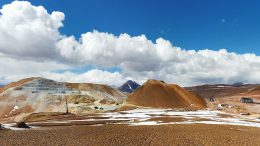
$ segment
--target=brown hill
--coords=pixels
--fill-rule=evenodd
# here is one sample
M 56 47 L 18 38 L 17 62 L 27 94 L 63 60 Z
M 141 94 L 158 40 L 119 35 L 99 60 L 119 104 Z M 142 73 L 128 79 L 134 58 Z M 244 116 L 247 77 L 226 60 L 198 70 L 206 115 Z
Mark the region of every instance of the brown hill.
M 126 101 L 125 106 L 141 106 L 145 107 L 164 108 L 205 108 L 206 104 L 205 100 L 201 98 L 197 95 L 192 93 L 177 85 L 164 83 L 163 81 L 153 80 L 149 80 L 131 94 L 128 97 Z
M 205 85 L 190 87 L 185 88 L 190 91 L 194 92 L 200 95 L 201 97 L 206 98 L 214 97 L 217 98 L 227 97 L 234 96 L 245 96 L 256 95 L 260 95 L 260 85 L 258 84 L 248 84 L 240 86 L 236 86 L 225 84 L 218 84 L 214 85 Z
M 10 88 L 16 87 L 28 82 L 32 81 L 33 80 L 38 78 L 36 77 L 30 77 L 32 78 L 28 78 L 20 80 L 19 81 L 10 83 L 2 87 L 0 87 L 0 94 L 6 90 Z
M 190 87 L 185 88 L 190 91 L 196 93 L 202 97 L 209 103 L 206 105 L 214 110 L 223 110 L 226 112 L 241 114 L 242 113 L 250 113 L 250 116 L 258 117 L 260 113 L 260 85 L 258 84 L 245 84 L 237 86 L 238 85 L 222 84 L 217 84 L 213 85 L 206 85 Z M 249 97 L 253 99 L 254 103 L 250 104 L 241 103 L 240 100 L 243 97 Z M 209 98 L 214 96 L 214 102 L 210 102 Z M 228 106 L 220 108 L 218 106 L 222 104 L 223 105 L 228 105 Z
M 0 118 L 7 118 L 17 116 L 25 113 L 52 112 L 65 112 L 68 107 L 69 112 L 78 114 L 85 113 L 102 112 L 95 107 L 102 108 L 102 111 L 113 110 L 121 106 L 127 95 L 120 91 L 107 85 L 87 83 L 71 83 L 59 82 L 47 79 L 41 78 L 28 78 L 15 82 L 11 83 L 1 88 L 0 89 Z

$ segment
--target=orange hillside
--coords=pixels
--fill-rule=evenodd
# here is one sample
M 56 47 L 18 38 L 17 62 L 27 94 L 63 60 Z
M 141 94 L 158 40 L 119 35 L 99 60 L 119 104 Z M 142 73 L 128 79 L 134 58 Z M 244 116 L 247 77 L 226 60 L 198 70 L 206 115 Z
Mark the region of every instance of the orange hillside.
M 206 107 L 206 103 L 204 99 L 192 93 L 177 85 L 164 83 L 163 81 L 153 80 L 149 80 L 145 83 L 128 97 L 125 105 L 132 106 L 130 105 L 137 106 L 149 107 L 160 108 L 204 108 Z

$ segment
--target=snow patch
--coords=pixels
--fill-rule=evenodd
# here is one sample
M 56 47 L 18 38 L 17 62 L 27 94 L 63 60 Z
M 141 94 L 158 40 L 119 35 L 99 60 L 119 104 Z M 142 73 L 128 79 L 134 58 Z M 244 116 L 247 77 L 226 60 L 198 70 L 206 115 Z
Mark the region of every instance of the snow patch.
M 14 112 L 20 108 L 18 106 L 14 106 L 13 110 L 9 112 L 10 115 L 13 111 Z

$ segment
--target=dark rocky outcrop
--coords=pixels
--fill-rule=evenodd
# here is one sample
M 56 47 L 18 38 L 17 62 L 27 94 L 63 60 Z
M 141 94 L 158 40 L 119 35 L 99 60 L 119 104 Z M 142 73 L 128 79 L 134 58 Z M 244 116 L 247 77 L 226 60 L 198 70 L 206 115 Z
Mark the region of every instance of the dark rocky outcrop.
M 16 125 L 17 128 L 31 128 L 24 122 L 18 122 Z

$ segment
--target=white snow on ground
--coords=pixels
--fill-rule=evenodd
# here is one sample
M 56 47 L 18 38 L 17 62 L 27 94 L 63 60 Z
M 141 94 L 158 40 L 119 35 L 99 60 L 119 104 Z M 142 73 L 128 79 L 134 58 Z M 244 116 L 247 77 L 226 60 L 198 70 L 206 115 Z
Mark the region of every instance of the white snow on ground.
M 111 113 L 107 113 L 100 115 L 111 119 L 117 120 L 115 119 L 120 118 L 135 120 L 140 122 L 129 122 L 130 125 L 154 125 L 173 124 L 217 124 L 234 125 L 247 126 L 256 127 L 260 127 L 260 120 L 248 117 L 243 117 L 239 115 L 224 113 L 226 112 L 216 111 L 205 110 L 191 111 L 175 111 L 168 109 L 135 109 L 133 110 L 125 111 L 118 113 L 119 112 Z M 174 122 L 164 123 L 157 121 L 145 121 L 148 120 L 153 117 L 159 117 L 180 118 L 187 119 L 182 122 Z
M 219 88 L 225 88 L 227 86 L 216 86 Z
M 69 122 L 78 122 L 91 121 L 114 121 L 114 119 L 100 119 L 90 118 L 92 119 L 88 119 L 76 120 L 69 120 Z M 125 118 L 118 118 L 115 120 L 120 121 L 129 121 L 129 119 Z
M 126 113 L 133 114 L 135 113 L 148 114 L 146 113 L 151 114 L 164 114 L 165 112 L 166 111 L 171 109 L 157 109 L 149 108 L 145 108 L 143 109 L 136 109 L 125 111 L 120 112 L 122 113 Z
M 30 130 L 27 128 L 19 128 L 15 127 L 15 123 L 5 123 L 7 124 L 2 124 L 2 127 L 6 128 L 4 129 L 17 130 Z M 30 126 L 30 128 L 38 128 L 35 126 Z
M 4 129 L 17 130 L 24 130 L 24 128 L 20 128 L 12 127 L 15 125 L 11 123 L 9 124 L 2 124 L 2 127 L 6 128 Z
M 131 126 L 150 125 L 155 125 L 178 124 L 210 124 L 233 125 L 245 126 L 256 127 L 260 127 L 260 119 L 250 117 L 227 113 L 220 111 L 201 110 L 195 111 L 182 111 L 170 109 L 159 109 L 145 108 L 143 109 L 136 109 L 125 111 L 118 112 L 102 113 L 98 113 L 96 114 L 81 120 L 72 120 L 54 121 L 36 122 L 32 122 L 31 124 L 42 123 L 71 123 L 97 121 L 104 121 L 109 123 L 109 121 L 118 121 L 112 124 L 127 124 Z M 151 120 L 151 118 L 176 118 L 176 119 L 180 118 L 184 121 L 178 122 L 166 122 Z M 3 124 L 4 127 L 14 130 L 22 130 L 19 128 L 14 128 L 12 124 Z M 26 124 L 30 125 L 30 123 Z M 102 117 L 102 119 L 99 118 Z
M 8 114 L 10 114 L 15 111 L 19 109 L 19 107 L 18 106 L 14 106 L 13 110 L 9 112 L 11 113 Z
M 117 113 L 104 113 L 106 114 L 102 114 L 101 117 L 105 117 L 116 118 L 124 118 L 122 117 L 129 118 L 149 118 L 152 117 L 148 115 L 143 113 L 133 113 L 135 114 L 129 113 L 125 114 Z
M 183 122 L 178 122 L 168 123 L 171 124 L 210 124 L 225 125 L 231 125 L 244 126 L 255 127 L 259 127 L 260 129 L 260 124 L 258 123 L 249 122 L 241 121 L 232 122 L 222 121 L 185 121 Z

